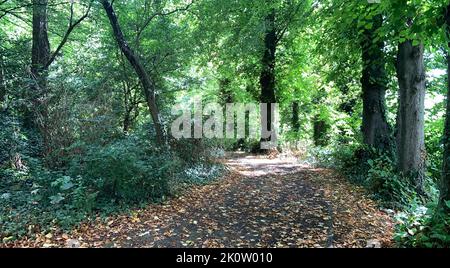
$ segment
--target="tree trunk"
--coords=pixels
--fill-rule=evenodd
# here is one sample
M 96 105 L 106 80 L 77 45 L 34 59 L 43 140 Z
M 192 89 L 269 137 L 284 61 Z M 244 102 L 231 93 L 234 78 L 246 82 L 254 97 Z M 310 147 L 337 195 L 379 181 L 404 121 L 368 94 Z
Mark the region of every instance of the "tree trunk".
M 34 108 L 26 114 L 26 122 L 30 127 L 39 129 L 42 136 L 44 148 L 44 155 L 49 155 L 51 152 L 50 139 L 47 127 L 48 113 L 46 100 L 47 96 L 47 88 L 48 64 L 50 57 L 50 45 L 48 37 L 48 16 L 47 12 L 48 4 L 48 0 L 33 0 L 32 39 L 31 79 L 32 83 L 31 87 L 31 100 Z
M 446 202 L 450 202 L 450 82 L 448 82 L 447 91 L 447 105 L 445 127 L 443 141 L 444 146 L 443 165 L 443 169 L 441 181 L 440 186 L 440 207 L 450 212 L 450 208 L 446 206 Z M 447 71 L 448 79 L 450 79 L 450 55 L 447 55 Z M 450 42 L 449 47 L 450 49 Z
M 377 31 L 382 25 L 382 15 L 374 17 L 372 29 L 364 31 L 363 39 L 361 43 L 363 67 L 362 75 L 363 107 L 363 114 L 362 131 L 365 144 L 382 151 L 390 151 L 392 143 L 391 136 L 391 129 L 387 121 L 386 114 L 386 102 L 385 97 L 387 86 L 387 81 L 384 57 L 384 43 L 382 40 L 375 42 Z
M 155 86 L 148 73 L 145 69 L 139 58 L 129 46 L 124 36 L 122 31 L 117 17 L 112 6 L 108 0 L 102 0 L 102 4 L 111 24 L 116 40 L 122 52 L 125 56 L 135 71 L 142 85 L 146 99 L 147 104 L 154 123 L 158 143 L 161 145 L 167 144 L 167 139 L 163 124 L 161 119 L 159 110 L 156 101 L 156 93 Z
M 220 101 L 224 106 L 228 103 L 233 103 L 234 101 L 233 95 L 230 86 L 231 82 L 230 79 L 226 78 L 222 79 L 220 79 L 219 84 L 220 97 Z
M 320 119 L 320 115 L 315 115 L 313 121 L 313 134 L 314 144 L 317 146 L 324 146 L 328 145 L 327 133 L 329 128 L 329 126 L 326 121 L 321 118 Z
M 48 0 L 33 0 L 33 18 L 32 22 L 33 26 L 32 61 L 31 71 L 36 81 L 37 86 L 36 90 L 45 90 L 47 81 L 46 67 L 48 62 L 50 58 L 50 46 L 48 36 L 48 17 L 47 12 Z
M 398 166 L 399 170 L 406 175 L 411 176 L 420 194 L 424 194 L 423 187 L 423 183 L 425 168 L 425 155 L 426 153 L 424 141 L 424 116 L 425 82 L 424 47 L 422 44 L 414 46 L 411 40 L 408 40 L 399 45 L 397 63 L 397 73 L 399 84 L 399 105 L 397 123 L 397 148 Z
M 299 106 L 299 101 L 298 103 L 297 101 L 292 104 L 292 114 L 293 112 L 292 121 L 292 126 L 293 130 L 295 133 L 299 133 L 300 129 L 300 123 L 299 112 L 300 107 Z
M 5 75 L 4 66 L 3 55 L 4 54 L 0 54 L 0 109 L 1 109 L 3 104 L 6 99 L 7 90 L 6 86 Z M 0 52 L 1 53 L 1 50 Z
M 128 133 L 130 129 L 131 121 L 131 111 L 127 109 L 125 112 L 123 122 L 123 131 L 124 133 Z
M 266 117 L 267 119 L 267 126 L 262 126 L 261 130 L 263 131 L 265 129 L 270 132 L 274 128 L 272 120 L 272 110 L 269 104 L 276 103 L 275 88 L 275 72 L 276 58 L 277 40 L 277 36 L 275 24 L 275 11 L 273 11 L 266 17 L 266 29 L 264 45 L 264 54 L 262 60 L 262 69 L 260 77 L 261 94 L 260 99 L 261 103 L 265 103 L 269 105 L 266 114 L 263 110 L 261 113 L 261 118 Z
M 450 213 L 450 208 L 445 203 L 450 201 L 450 52 L 450 42 L 448 43 L 447 60 L 447 105 L 445 126 L 444 133 L 443 142 L 444 146 L 443 165 L 443 169 L 441 181 L 440 186 L 440 198 L 439 207 Z M 447 37 L 450 37 L 450 4 L 445 11 L 445 23 L 446 33 Z

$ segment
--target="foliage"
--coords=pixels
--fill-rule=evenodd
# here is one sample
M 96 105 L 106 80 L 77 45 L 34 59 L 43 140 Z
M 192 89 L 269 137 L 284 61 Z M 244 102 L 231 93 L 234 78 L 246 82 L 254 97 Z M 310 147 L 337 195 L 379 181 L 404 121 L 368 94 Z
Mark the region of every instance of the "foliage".
M 396 216 L 398 223 L 396 230 L 395 239 L 398 244 L 403 247 L 437 248 L 450 248 L 450 216 L 446 212 L 437 210 L 437 206 L 435 202 L 426 207 L 421 205 L 414 204 L 405 212 L 400 213 Z M 446 203 L 447 207 L 450 208 L 450 203 Z
M 212 164 L 200 164 L 206 161 L 197 160 L 198 165 L 185 161 L 169 152 L 153 153 L 158 149 L 136 136 L 128 136 L 104 146 L 80 144 L 75 144 L 67 150 L 82 152 L 65 161 L 69 163 L 65 170 L 48 170 L 38 159 L 26 158 L 27 169 L 20 172 L 14 169 L 2 169 L 0 225 L 2 225 L 0 236 L 7 240 L 29 234 L 39 230 L 43 231 L 56 225 L 65 228 L 71 227 L 94 213 L 108 214 L 112 212 L 152 201 L 159 202 L 176 193 L 174 183 L 196 184 L 209 182 L 221 175 L 223 171 L 222 167 Z M 32 226 L 30 230 L 24 229 Z
M 403 176 L 397 172 L 395 162 L 391 156 L 385 152 L 382 152 L 358 145 L 352 146 L 342 146 L 335 149 L 322 149 L 316 152 L 314 159 L 320 165 L 337 169 L 350 181 L 356 184 L 364 186 L 382 206 L 390 208 L 402 209 L 418 199 L 414 186 L 409 179 Z M 433 195 L 436 196 L 435 189 Z M 432 182 L 427 185 L 433 185 Z
M 395 167 L 395 162 L 385 155 L 382 155 L 377 158 L 368 160 L 369 169 L 367 175 L 367 179 L 366 183 L 369 190 L 374 193 L 381 200 L 383 205 L 392 208 L 401 208 L 415 201 L 416 195 L 414 187 L 409 179 L 396 172 Z
M 379 3 L 339 0 L 273 0 L 269 1 L 253 0 L 228 1 L 210 0 L 158 0 L 108 1 L 114 5 L 124 38 L 138 59 L 155 90 L 155 97 L 147 91 L 119 47 L 108 19 L 99 1 L 48 1 L 48 40 L 51 54 L 57 51 L 55 60 L 42 74 L 46 83 L 37 90 L 37 81 L 30 64 L 36 56 L 33 47 L 37 37 L 33 33 L 33 1 L 0 0 L 0 237 L 8 239 L 33 234 L 53 225 L 68 227 L 98 213 L 109 213 L 148 202 L 160 202 L 192 185 L 204 185 L 219 177 L 226 170 L 215 160 L 224 156 L 224 151 L 259 152 L 259 139 L 194 140 L 170 140 L 167 146 L 157 146 L 152 117 L 148 110 L 157 110 L 157 117 L 168 130 L 173 117 L 171 110 L 175 103 L 189 104 L 188 99 L 201 96 L 205 101 L 223 104 L 231 102 L 259 103 L 261 98 L 261 72 L 265 66 L 262 59 L 266 49 L 265 38 L 268 31 L 268 17 L 274 16 L 276 59 L 273 67 L 275 96 L 280 108 L 280 149 L 307 145 L 308 164 L 337 169 L 352 182 L 363 186 L 384 206 L 405 210 L 399 229 L 401 243 L 410 246 L 447 246 L 448 239 L 440 235 L 448 231 L 448 215 L 437 212 L 432 204 L 426 210 L 421 206 L 438 196 L 438 182 L 442 174 L 444 117 L 447 74 L 447 38 L 442 16 L 448 1 L 438 0 L 383 0 Z M 387 70 L 386 117 L 394 131 L 398 102 L 398 78 L 396 72 L 396 54 L 400 43 L 411 40 L 414 46 L 423 43 L 427 75 L 425 140 L 427 161 L 425 197 L 418 196 L 410 180 L 397 172 L 395 152 L 380 152 L 362 145 L 361 131 L 363 104 L 361 76 L 365 65 L 362 58 L 362 43 L 368 30 L 374 29 L 374 17 L 383 17 L 383 23 L 373 34 L 374 43 L 384 42 L 381 59 Z M 64 44 L 64 34 L 68 29 L 69 19 L 81 17 L 87 11 L 89 16 L 74 28 Z M 323 147 L 312 148 L 312 143 Z

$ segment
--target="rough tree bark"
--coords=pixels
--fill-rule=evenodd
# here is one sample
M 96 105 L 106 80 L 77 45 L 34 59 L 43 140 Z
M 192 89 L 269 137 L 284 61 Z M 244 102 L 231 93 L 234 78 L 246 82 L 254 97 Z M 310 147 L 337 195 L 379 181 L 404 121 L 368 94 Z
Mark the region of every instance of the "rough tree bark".
M 156 100 L 156 91 L 155 86 L 144 66 L 139 58 L 128 44 L 121 29 L 117 16 L 111 4 L 108 0 L 101 0 L 103 7 L 109 19 L 116 40 L 121 50 L 135 71 L 142 85 L 148 107 L 153 120 L 156 133 L 156 137 L 159 145 L 163 145 L 167 144 L 167 139 L 163 124 L 160 116 L 160 112 Z
M 260 81 L 261 91 L 260 99 L 261 103 L 265 103 L 269 105 L 267 111 L 267 113 L 261 112 L 261 118 L 266 117 L 267 119 L 267 126 L 263 126 L 261 123 L 262 131 L 265 127 L 268 132 L 273 130 L 272 114 L 272 110 L 269 104 L 276 103 L 275 86 L 275 75 L 276 55 L 277 45 L 278 39 L 275 24 L 275 11 L 272 11 L 266 18 L 266 30 L 264 44 L 264 52 L 262 60 L 262 69 L 260 77 Z
M 373 28 L 364 30 L 363 38 L 361 43 L 363 67 L 361 80 L 363 95 L 363 114 L 362 131 L 365 144 L 382 151 L 390 151 L 392 143 L 391 136 L 391 129 L 387 121 L 386 114 L 386 100 L 385 98 L 387 86 L 387 81 L 384 57 L 384 43 L 381 39 L 375 41 L 377 31 L 382 25 L 383 19 L 381 15 L 376 15 L 373 20 Z
M 441 181 L 440 186 L 440 198 L 439 207 L 450 213 L 450 208 L 445 203 L 450 201 L 450 51 L 450 41 L 448 42 L 447 61 L 447 105 L 445 126 L 443 140 L 444 147 L 443 164 L 443 169 Z M 446 34 L 449 41 L 450 39 L 450 4 L 445 10 L 445 26 Z
M 397 63 L 397 75 L 399 83 L 399 105 L 397 121 L 397 149 L 398 165 L 399 171 L 411 177 L 416 185 L 418 193 L 423 194 L 423 183 L 425 167 L 425 155 L 426 153 L 424 139 L 424 117 L 425 83 L 424 48 L 423 44 L 413 45 L 413 41 L 407 40 L 399 45 Z

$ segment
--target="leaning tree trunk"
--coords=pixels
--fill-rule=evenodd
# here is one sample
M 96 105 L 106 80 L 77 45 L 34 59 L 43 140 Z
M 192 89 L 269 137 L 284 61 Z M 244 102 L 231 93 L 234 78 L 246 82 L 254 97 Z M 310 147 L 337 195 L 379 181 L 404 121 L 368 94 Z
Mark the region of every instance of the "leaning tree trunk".
M 443 169 L 441 181 L 440 186 L 440 198 L 439 207 L 450 213 L 450 208 L 445 203 L 450 201 L 450 51 L 450 42 L 448 43 L 447 62 L 447 105 L 445 127 L 443 141 L 444 146 L 443 165 Z M 449 39 L 450 36 L 450 4 L 445 11 L 446 34 Z
M 414 46 L 411 40 L 408 40 L 399 45 L 397 63 L 397 73 L 399 84 L 399 103 L 397 123 L 397 149 L 398 165 L 399 171 L 411 177 L 416 185 L 417 189 L 420 194 L 424 194 L 423 185 L 426 153 L 424 139 L 424 116 L 425 82 L 424 47 L 422 44 Z
M 391 137 L 391 130 L 386 117 L 386 102 L 385 97 L 387 86 L 387 81 L 384 56 L 384 43 L 381 39 L 375 41 L 377 31 L 382 25 L 382 15 L 377 15 L 373 21 L 373 28 L 369 30 L 364 31 L 363 39 L 361 43 L 363 67 L 362 73 L 363 109 L 363 114 L 362 131 L 365 144 L 382 151 L 390 151 L 392 142 Z
M 263 110 L 261 113 L 261 118 L 267 117 L 267 126 L 263 126 L 261 123 L 261 127 L 262 133 L 265 128 L 270 133 L 274 128 L 272 120 L 272 110 L 270 105 L 276 103 L 275 88 L 275 70 L 276 60 L 277 38 L 277 34 L 275 24 L 275 11 L 273 11 L 266 17 L 266 30 L 264 44 L 264 54 L 262 60 L 262 69 L 260 77 L 260 81 L 261 91 L 260 99 L 261 103 L 265 103 L 269 105 L 266 114 Z M 262 139 L 263 142 L 266 139 Z
M 160 145 L 164 145 L 167 143 L 167 139 L 160 115 L 160 112 L 156 100 L 156 91 L 155 86 L 144 66 L 139 58 L 129 46 L 124 36 L 122 31 L 116 14 L 112 6 L 108 0 L 102 0 L 102 4 L 111 24 L 116 40 L 122 52 L 125 56 L 135 71 L 141 82 L 144 92 L 149 110 L 153 120 L 156 132 L 157 140 Z

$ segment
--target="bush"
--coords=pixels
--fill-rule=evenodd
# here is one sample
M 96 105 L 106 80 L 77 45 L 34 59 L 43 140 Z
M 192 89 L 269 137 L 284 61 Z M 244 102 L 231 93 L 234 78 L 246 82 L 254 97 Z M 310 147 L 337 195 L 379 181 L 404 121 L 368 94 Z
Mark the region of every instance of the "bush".
M 143 144 L 140 139 L 133 137 L 128 137 L 106 146 L 88 148 L 86 152 L 75 159 L 71 163 L 68 172 L 71 176 L 75 177 L 82 176 L 86 185 L 91 191 L 98 192 L 98 199 L 101 201 L 123 201 L 135 203 L 151 200 L 164 199 L 168 192 L 168 185 L 167 180 L 172 177 L 180 168 L 180 161 L 173 157 L 167 152 L 151 153 L 152 146 L 147 144 Z
M 395 239 L 399 246 L 404 247 L 436 248 L 450 248 L 450 213 L 438 210 L 435 202 L 427 207 L 415 204 L 410 209 L 405 212 L 399 213 L 396 218 L 398 222 L 396 228 Z M 450 210 L 450 203 L 447 203 L 447 206 Z
M 23 155 L 22 159 L 26 169 L 18 170 L 11 166 L 7 165 L 0 169 L 0 238 L 6 241 L 39 232 L 48 231 L 56 225 L 65 229 L 71 227 L 94 213 L 109 214 L 138 205 L 166 200 L 167 196 L 174 194 L 180 183 L 185 188 L 192 184 L 203 184 L 208 183 L 222 174 L 224 168 L 209 161 L 213 156 L 209 151 L 213 151 L 214 155 L 223 154 L 222 150 L 208 150 L 211 145 L 204 144 L 199 148 L 189 142 L 182 143 L 171 151 L 158 149 L 144 137 L 130 135 L 106 144 L 93 144 L 77 143 L 66 149 L 61 160 L 67 165 L 57 170 L 48 169 L 39 159 Z M 186 158 L 178 157 L 179 154 Z
M 415 189 L 409 178 L 403 176 L 396 171 L 395 163 L 390 153 L 382 152 L 356 144 L 347 146 L 338 146 L 337 149 L 331 149 L 325 148 L 315 149 L 314 161 L 318 162 L 319 165 L 339 170 L 349 181 L 365 187 L 383 206 L 391 208 L 402 208 L 414 201 L 418 198 L 415 192 Z
M 350 146 L 321 147 L 312 149 L 308 162 L 313 165 L 327 168 L 331 168 L 339 170 L 344 175 L 353 183 L 361 184 L 365 184 L 367 177 L 367 173 L 369 169 L 368 158 L 365 150 L 361 149 L 360 145 L 348 145 Z
M 376 158 L 368 160 L 369 169 L 367 173 L 366 185 L 370 192 L 371 192 L 381 201 L 382 205 L 392 208 L 402 208 L 415 201 L 417 197 L 414 187 L 409 178 L 404 177 L 397 173 L 395 169 L 395 163 L 386 155 L 382 154 Z

